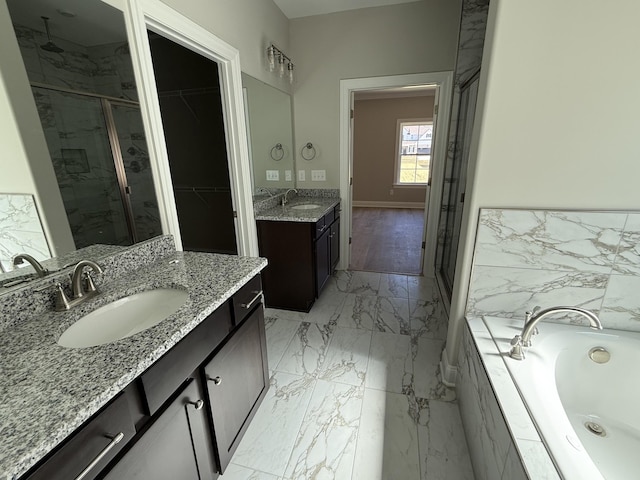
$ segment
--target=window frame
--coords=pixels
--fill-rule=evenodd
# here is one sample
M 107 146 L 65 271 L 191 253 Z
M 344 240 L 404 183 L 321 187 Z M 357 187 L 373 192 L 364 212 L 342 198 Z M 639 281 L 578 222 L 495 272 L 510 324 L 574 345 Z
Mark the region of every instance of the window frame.
M 429 185 L 429 181 L 421 183 L 406 183 L 400 182 L 400 177 L 401 159 L 402 153 L 401 149 L 402 135 L 402 127 L 406 124 L 429 124 L 433 127 L 434 121 L 433 117 L 423 117 L 421 118 L 405 118 L 397 119 L 396 130 L 396 141 L 394 165 L 394 172 L 393 187 L 405 188 L 420 187 L 425 187 Z M 433 166 L 430 162 L 429 169 L 429 175 Z M 432 136 L 432 151 L 433 147 L 433 134 Z M 431 151 L 430 158 L 432 158 L 432 153 Z

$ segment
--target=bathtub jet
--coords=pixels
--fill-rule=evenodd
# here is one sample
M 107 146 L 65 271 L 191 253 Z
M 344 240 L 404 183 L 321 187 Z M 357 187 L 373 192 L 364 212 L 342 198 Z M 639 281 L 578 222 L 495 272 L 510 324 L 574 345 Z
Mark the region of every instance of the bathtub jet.
M 592 329 L 600 330 L 604 329 L 599 319 L 593 312 L 579 307 L 569 306 L 555 306 L 540 311 L 538 306 L 532 312 L 527 312 L 526 320 L 521 334 L 514 336 L 511 342 L 512 347 L 509 353 L 510 357 L 517 360 L 523 360 L 525 356 L 523 347 L 527 347 L 531 346 L 531 336 L 536 332 L 537 324 L 544 318 L 550 315 L 558 313 L 573 313 L 578 314 L 587 318 Z

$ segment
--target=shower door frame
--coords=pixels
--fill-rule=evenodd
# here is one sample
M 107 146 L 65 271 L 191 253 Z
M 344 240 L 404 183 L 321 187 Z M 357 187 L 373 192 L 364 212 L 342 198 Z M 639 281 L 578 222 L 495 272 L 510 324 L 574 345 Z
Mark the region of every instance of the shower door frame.
M 131 107 L 135 107 L 140 111 L 140 104 L 136 101 L 103 95 L 91 92 L 82 91 L 38 82 L 30 82 L 31 88 L 38 88 L 63 93 L 93 98 L 100 100 L 101 107 L 110 146 L 116 177 L 119 187 L 120 195 L 123 206 L 125 219 L 132 244 L 138 243 L 138 238 L 133 210 L 130 195 L 131 190 L 128 182 L 125 168 L 112 109 L 112 105 Z

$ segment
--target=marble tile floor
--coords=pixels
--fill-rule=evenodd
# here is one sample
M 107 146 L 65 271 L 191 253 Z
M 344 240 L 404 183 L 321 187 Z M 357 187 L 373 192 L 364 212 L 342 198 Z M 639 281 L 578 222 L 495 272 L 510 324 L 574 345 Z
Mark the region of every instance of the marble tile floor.
M 370 480 L 474 480 L 454 392 L 440 382 L 438 363 L 446 335 L 446 325 L 433 280 L 419 277 L 361 272 L 341 271 L 334 275 L 309 314 L 266 308 L 265 315 L 271 385 L 267 395 L 221 480 L 365 479 Z

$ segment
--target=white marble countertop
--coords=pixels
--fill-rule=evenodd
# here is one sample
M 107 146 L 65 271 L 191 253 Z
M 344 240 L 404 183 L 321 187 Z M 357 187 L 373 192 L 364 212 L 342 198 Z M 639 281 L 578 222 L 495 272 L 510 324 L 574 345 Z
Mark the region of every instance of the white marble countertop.
M 304 222 L 309 222 L 314 223 L 321 219 L 323 216 L 340 203 L 340 198 L 330 197 L 315 197 L 300 196 L 292 198 L 284 207 L 280 205 L 255 214 L 255 220 L 281 221 Z M 309 204 L 319 205 L 317 208 L 307 209 L 295 209 L 294 206 Z
M 23 474 L 136 378 L 266 266 L 266 259 L 202 253 L 177 252 L 152 265 L 141 268 L 99 287 L 101 294 L 68 312 L 50 311 L 21 322 L 4 331 L 0 343 L 0 478 L 15 479 Z M 130 294 L 161 287 L 186 289 L 189 294 L 188 300 L 177 312 L 150 329 L 113 343 L 81 349 L 71 349 L 59 346 L 57 340 L 63 331 L 78 318 L 105 304 Z

